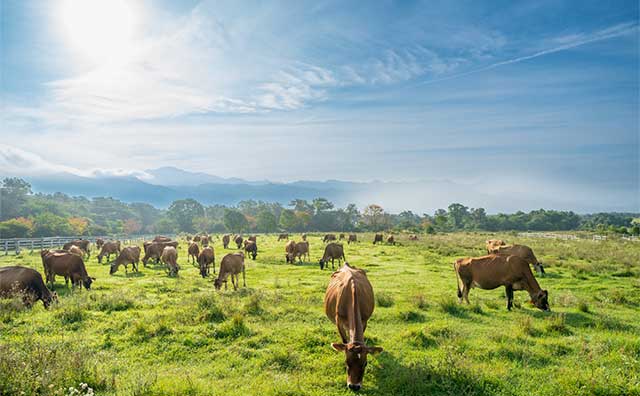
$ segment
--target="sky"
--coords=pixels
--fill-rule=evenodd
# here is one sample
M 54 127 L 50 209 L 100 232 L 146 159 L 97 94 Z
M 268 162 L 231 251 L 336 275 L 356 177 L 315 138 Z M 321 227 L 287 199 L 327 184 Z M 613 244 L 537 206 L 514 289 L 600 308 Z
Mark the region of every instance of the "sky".
M 639 52 L 639 10 L 637 1 L 377 1 L 240 1 L 96 0 L 60 1 L 0 0 L 0 169 L 6 173 L 42 175 L 53 170 L 88 175 L 144 175 L 144 169 L 170 166 L 227 177 L 284 182 L 298 180 L 408 181 L 437 180 L 480 187 L 483 193 L 526 196 L 535 206 L 546 207 L 559 200 L 580 203 L 580 207 L 619 208 L 640 211 Z

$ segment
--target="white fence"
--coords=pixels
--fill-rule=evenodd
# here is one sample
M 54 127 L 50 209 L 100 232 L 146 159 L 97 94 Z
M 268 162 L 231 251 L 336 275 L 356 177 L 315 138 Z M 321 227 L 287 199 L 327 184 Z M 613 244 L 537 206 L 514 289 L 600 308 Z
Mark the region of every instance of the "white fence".
M 574 240 L 578 239 L 577 235 L 567 234 L 552 233 L 536 232 L 526 232 L 522 233 L 519 233 L 518 236 L 521 237 L 545 238 L 551 239 Z
M 94 243 L 99 238 L 105 240 L 119 240 L 125 245 L 138 243 L 144 240 L 150 240 L 154 238 L 154 235 L 115 235 L 117 236 L 73 237 L 57 237 L 35 238 L 20 238 L 0 239 L 0 251 L 7 255 L 11 252 L 18 254 L 23 250 L 29 250 L 33 252 L 35 250 L 57 248 L 61 248 L 65 243 L 80 239 L 86 239 Z

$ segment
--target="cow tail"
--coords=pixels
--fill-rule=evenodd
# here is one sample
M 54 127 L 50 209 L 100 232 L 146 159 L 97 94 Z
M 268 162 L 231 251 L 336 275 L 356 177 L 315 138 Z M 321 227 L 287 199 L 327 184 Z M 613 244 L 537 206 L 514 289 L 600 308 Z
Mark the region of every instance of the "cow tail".
M 458 272 L 456 268 L 456 262 L 454 261 L 453 265 L 454 271 L 456 274 L 457 292 L 457 296 L 458 298 L 462 298 L 462 292 L 460 288 L 460 278 Z

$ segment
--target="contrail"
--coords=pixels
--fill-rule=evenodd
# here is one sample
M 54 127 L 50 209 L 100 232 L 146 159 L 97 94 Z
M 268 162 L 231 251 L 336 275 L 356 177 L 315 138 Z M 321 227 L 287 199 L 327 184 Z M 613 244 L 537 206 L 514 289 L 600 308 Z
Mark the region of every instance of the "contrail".
M 453 79 L 493 69 L 505 65 L 517 63 L 542 56 L 570 49 L 591 43 L 608 39 L 628 34 L 638 30 L 638 24 L 631 22 L 627 23 L 621 24 L 600 31 L 587 38 L 549 49 L 537 52 L 533 54 L 499 62 L 480 68 L 465 72 L 437 79 L 429 80 L 418 83 L 417 85 L 424 85 Z

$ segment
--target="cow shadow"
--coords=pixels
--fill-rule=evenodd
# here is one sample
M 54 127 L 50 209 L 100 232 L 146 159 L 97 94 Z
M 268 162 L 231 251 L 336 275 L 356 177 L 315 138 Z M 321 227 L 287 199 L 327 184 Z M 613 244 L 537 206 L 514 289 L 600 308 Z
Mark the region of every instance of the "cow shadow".
M 378 360 L 371 370 L 375 378 L 374 384 L 367 384 L 366 377 L 364 386 L 367 388 L 371 387 L 374 394 L 394 395 L 401 389 L 403 395 L 409 396 L 436 395 L 491 395 L 499 393 L 499 386 L 488 379 L 464 369 L 460 364 L 450 357 L 432 365 L 424 359 L 410 364 L 404 364 L 391 354 L 386 351 L 369 360 Z

